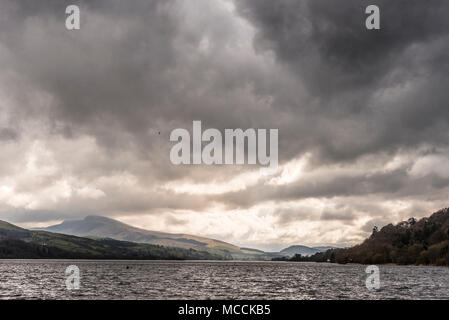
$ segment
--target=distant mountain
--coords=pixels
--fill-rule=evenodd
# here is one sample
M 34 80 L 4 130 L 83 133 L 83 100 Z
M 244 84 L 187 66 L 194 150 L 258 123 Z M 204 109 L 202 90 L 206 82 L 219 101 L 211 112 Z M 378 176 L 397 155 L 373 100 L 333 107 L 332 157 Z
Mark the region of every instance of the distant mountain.
M 313 247 L 313 249 L 316 249 L 321 252 L 324 252 L 330 249 L 337 249 L 340 247 L 332 246 L 316 246 L 318 247 Z
M 147 230 L 134 227 L 110 218 L 99 216 L 88 216 L 81 220 L 64 221 L 63 223 L 42 229 L 46 231 L 79 236 L 87 236 L 101 238 L 111 238 L 115 239 L 142 243 L 146 243 L 172 246 L 188 248 L 209 247 L 217 247 L 234 249 L 238 250 L 238 247 L 221 241 L 200 237 L 184 234 L 174 234 Z
M 326 261 L 342 263 L 383 264 L 391 263 L 405 265 L 411 264 L 420 265 L 432 265 L 449 266 L 449 208 L 445 208 L 433 214 L 429 217 L 418 220 L 411 218 L 395 225 L 391 224 L 385 226 L 379 230 L 375 227 L 371 236 L 361 244 L 350 248 L 329 250 L 323 253 L 318 253 L 313 256 L 306 258 L 298 258 L 298 261 L 315 261 L 319 262 Z
M 156 231 L 152 231 L 134 227 L 110 218 L 99 216 L 88 216 L 81 220 L 65 221 L 63 223 L 45 228 L 41 230 L 63 234 L 97 238 L 97 239 L 108 238 L 139 243 L 143 243 L 204 251 L 227 258 L 250 260 L 270 259 L 273 255 L 270 255 L 258 250 L 246 248 L 242 248 L 225 242 L 213 239 L 186 234 L 175 234 Z
M 336 247 L 327 247 L 323 246 L 317 247 L 311 247 L 300 245 L 293 245 L 280 251 L 280 254 L 286 256 L 293 256 L 297 254 L 299 254 L 303 256 L 310 256 L 315 254 L 319 252 L 323 252 L 330 249 L 334 248 Z
M 136 243 L 107 239 L 96 240 L 92 239 L 43 231 L 33 231 L 21 228 L 0 220 L 0 259 L 32 259 L 36 258 L 63 259 L 112 259 L 153 260 L 157 259 L 164 260 L 172 260 L 187 259 L 196 260 L 203 259 L 212 260 L 223 259 L 223 256 L 204 251 L 200 251 L 189 249 L 166 247 L 156 245 Z

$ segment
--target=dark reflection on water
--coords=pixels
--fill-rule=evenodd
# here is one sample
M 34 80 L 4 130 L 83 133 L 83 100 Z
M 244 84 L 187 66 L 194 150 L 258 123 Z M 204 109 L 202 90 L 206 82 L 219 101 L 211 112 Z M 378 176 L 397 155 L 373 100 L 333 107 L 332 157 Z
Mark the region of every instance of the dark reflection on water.
M 57 260 L 0 260 L 0 299 L 232 299 L 449 299 L 449 267 L 380 266 L 381 289 L 377 291 L 369 291 L 365 286 L 365 280 L 368 275 L 365 271 L 366 266 L 283 262 L 156 261 L 79 261 Z M 79 267 L 81 275 L 81 289 L 70 291 L 66 289 L 66 281 L 65 268 L 73 264 Z

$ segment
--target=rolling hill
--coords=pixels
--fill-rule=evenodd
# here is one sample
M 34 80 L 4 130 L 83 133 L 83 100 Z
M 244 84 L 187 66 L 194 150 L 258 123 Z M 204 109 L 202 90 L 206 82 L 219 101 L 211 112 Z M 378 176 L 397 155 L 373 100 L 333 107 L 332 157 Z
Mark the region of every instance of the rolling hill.
M 188 259 L 197 260 L 201 259 L 214 260 L 224 259 L 223 255 L 219 255 L 204 251 L 199 251 L 190 249 L 167 247 L 157 245 L 136 243 L 125 241 L 121 241 L 110 239 L 93 239 L 55 233 L 44 231 L 33 231 L 21 228 L 6 222 L 0 220 L 0 259 L 32 259 L 36 258 L 63 259 L 113 259 L 152 260 L 173 260 Z
M 309 257 L 294 257 L 298 261 L 311 261 L 322 262 L 327 261 L 341 263 L 382 264 L 419 265 L 428 265 L 449 266 L 449 208 L 445 208 L 434 213 L 429 217 L 418 220 L 411 218 L 395 225 L 389 224 L 380 229 L 374 228 L 371 236 L 359 245 L 350 248 L 329 250 L 323 253 L 318 253 Z
M 300 245 L 294 245 L 280 251 L 280 254 L 286 256 L 290 257 L 299 254 L 303 256 L 310 256 L 320 252 L 324 252 L 328 250 L 334 248 L 332 247 L 311 247 Z
M 64 221 L 60 224 L 41 229 L 49 232 L 86 237 L 91 237 L 95 239 L 100 239 L 107 238 L 138 243 L 142 243 L 195 250 L 208 252 L 215 255 L 219 255 L 224 258 L 229 258 L 243 260 L 269 260 L 277 254 L 271 254 L 258 250 L 246 248 L 242 248 L 225 242 L 213 239 L 186 234 L 175 234 L 156 231 L 152 231 L 134 227 L 110 218 L 99 216 L 88 216 L 81 220 Z

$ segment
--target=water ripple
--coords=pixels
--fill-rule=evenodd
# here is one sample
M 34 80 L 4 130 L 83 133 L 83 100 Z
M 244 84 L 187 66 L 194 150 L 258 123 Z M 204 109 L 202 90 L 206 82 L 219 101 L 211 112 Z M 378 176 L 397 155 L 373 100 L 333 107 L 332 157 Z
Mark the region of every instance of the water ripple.
M 365 286 L 366 277 L 365 266 L 305 263 L 275 262 L 199 261 L 84 261 L 52 260 L 0 260 L 0 299 L 232 299 L 418 299 L 449 299 L 449 268 L 435 267 L 380 266 L 381 289 L 377 291 L 369 291 Z M 65 284 L 65 269 L 72 264 L 79 266 L 81 278 L 81 289 L 68 291 Z

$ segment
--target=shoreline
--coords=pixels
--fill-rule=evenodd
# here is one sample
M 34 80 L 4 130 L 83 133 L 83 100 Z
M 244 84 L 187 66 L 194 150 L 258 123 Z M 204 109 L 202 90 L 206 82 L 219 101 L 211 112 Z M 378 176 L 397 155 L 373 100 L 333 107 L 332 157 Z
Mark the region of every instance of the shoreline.
M 16 261 L 37 262 L 41 261 L 52 262 L 71 262 L 75 261 L 86 262 L 161 262 L 192 263 L 190 262 L 201 263 L 295 263 L 318 264 L 329 264 L 343 266 L 347 265 L 352 266 L 367 266 L 372 265 L 381 266 L 404 267 L 449 267 L 449 266 L 439 265 L 416 265 L 412 264 L 404 265 L 392 263 L 382 264 L 373 264 L 351 263 L 341 263 L 306 261 L 282 261 L 260 260 L 196 260 L 158 259 L 79 259 L 75 258 L 71 259 L 65 259 L 29 258 L 0 258 L 0 262 L 11 262 Z

